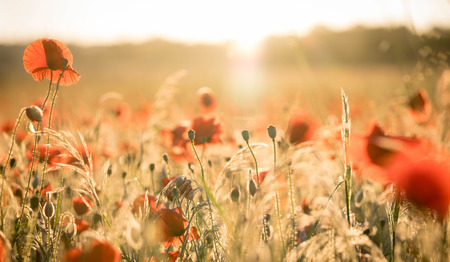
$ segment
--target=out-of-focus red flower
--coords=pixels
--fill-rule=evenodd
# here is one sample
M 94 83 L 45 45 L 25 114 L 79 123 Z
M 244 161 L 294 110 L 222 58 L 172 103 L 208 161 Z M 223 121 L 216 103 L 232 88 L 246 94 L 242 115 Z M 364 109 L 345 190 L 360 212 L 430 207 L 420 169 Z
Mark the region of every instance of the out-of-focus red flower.
M 165 261 L 170 262 L 175 262 L 180 254 L 180 251 L 171 251 L 167 252 L 167 260 Z M 150 257 L 152 258 L 146 258 L 145 261 L 148 262 L 155 262 L 159 261 L 154 257 Z M 164 257 L 166 254 L 162 252 L 161 257 Z
M 92 200 L 90 198 L 81 196 L 76 196 L 78 197 L 73 198 L 73 207 L 76 213 L 81 216 L 82 215 L 84 215 L 88 213 L 90 209 L 94 204 Z
M 431 114 L 432 109 L 431 106 L 428 96 L 425 90 L 424 89 L 420 89 L 414 96 L 412 96 L 408 102 L 408 105 L 411 110 L 412 115 L 415 122 L 419 124 L 426 122 L 429 118 Z
M 198 90 L 198 94 L 200 106 L 204 114 L 209 114 L 213 112 L 216 109 L 217 105 L 217 100 L 215 95 L 211 89 L 207 87 L 203 87 Z
M 169 253 L 168 251 L 168 256 L 167 261 L 170 262 L 175 262 L 180 254 L 180 251 L 170 251 Z
M 9 262 L 10 260 L 9 255 L 10 257 L 10 250 L 11 248 L 9 243 L 5 235 L 0 230 L 0 262 Z
M 164 146 L 171 148 L 170 156 L 172 160 L 179 161 L 185 160 L 188 153 L 186 150 L 186 147 L 189 141 L 187 138 L 187 132 L 189 128 L 190 124 L 189 122 L 182 122 L 181 124 L 177 125 L 174 129 L 170 130 L 171 129 L 165 129 L 161 131 L 162 140 Z
M 385 185 L 392 182 L 392 178 L 386 169 L 398 155 L 402 155 L 417 151 L 426 151 L 427 144 L 423 141 L 413 138 L 397 136 L 387 136 L 375 120 L 368 125 L 366 135 L 362 136 L 356 134 L 352 136 L 350 143 L 349 154 L 354 168 L 361 171 L 363 176 L 372 181 Z
M 179 188 L 178 187 L 178 186 L 173 188 L 177 188 L 177 191 L 178 197 L 183 196 L 187 197 L 192 190 L 192 187 L 190 183 L 189 182 L 188 183 L 186 178 L 184 178 Z M 162 180 L 163 185 L 164 187 L 168 185 L 170 181 L 177 179 L 177 177 L 167 178 L 169 177 L 164 177 Z M 169 199 L 167 200 L 173 201 L 174 197 L 173 192 L 170 190 L 168 190 L 165 195 Z
M 311 140 L 317 128 L 317 124 L 315 120 L 311 116 L 305 112 L 301 111 L 295 111 L 291 116 L 289 120 L 288 127 L 286 133 L 289 143 L 294 145 Z
M 82 260 L 82 255 L 83 253 L 81 249 L 77 248 L 72 248 L 70 249 L 64 253 L 63 258 L 62 256 L 62 261 L 67 262 L 81 262 Z
M 220 123 L 215 117 L 198 117 L 193 120 L 191 128 L 195 131 L 195 141 L 194 139 L 195 144 L 207 144 L 205 143 L 214 144 L 220 142 L 220 135 L 222 131 L 222 127 Z
M 41 196 L 45 196 L 47 195 L 46 194 L 52 190 L 52 186 L 51 182 L 48 182 L 44 187 L 42 190 Z M 46 197 L 45 198 L 44 200 L 46 201 Z
M 11 119 L 6 119 L 0 126 L 0 133 L 5 133 L 11 135 L 13 132 L 15 124 L 15 121 Z M 16 133 L 16 135 L 15 139 L 17 143 L 21 143 L 27 136 L 27 132 L 23 130 L 18 129 Z
M 93 156 L 92 151 L 89 147 L 88 147 L 87 151 L 85 146 L 81 144 L 82 145 L 76 145 L 75 148 L 81 156 L 84 163 L 87 164 L 89 163 L 89 159 L 88 155 L 89 155 Z M 68 164 L 77 164 L 80 162 L 79 159 L 74 156 L 70 156 L 64 161 Z
M 49 151 L 47 163 L 49 168 L 56 166 L 56 163 L 61 162 L 61 158 L 60 155 L 61 155 L 63 151 L 62 149 L 58 147 L 50 146 Z M 46 160 L 45 159 L 47 148 L 47 146 L 43 144 L 38 144 L 37 153 L 37 161 L 42 163 Z M 33 155 L 34 147 L 32 144 L 26 154 L 27 159 L 30 161 L 28 167 L 29 168 L 31 167 Z M 33 165 L 36 166 L 36 163 Z
M 69 49 L 65 45 L 58 41 L 53 39 L 48 39 L 42 38 L 33 42 L 26 47 L 23 58 L 24 66 L 26 71 L 31 74 L 36 81 L 41 81 L 45 78 L 49 79 L 54 83 L 58 82 L 61 74 L 63 75 L 60 81 L 60 85 L 66 85 L 64 86 L 75 84 L 80 79 L 80 75 L 72 67 L 73 61 L 73 57 Z
M 181 244 L 179 237 L 183 240 L 184 238 L 184 234 L 187 228 L 188 221 L 182 217 L 181 209 L 178 207 L 174 209 L 160 208 L 156 214 L 156 224 L 159 225 L 161 230 L 163 243 L 166 248 L 170 246 L 170 245 L 177 246 Z M 191 227 L 189 232 L 188 239 L 200 239 L 196 228 Z
M 263 171 L 259 171 L 259 184 L 263 184 L 262 183 L 269 172 L 269 170 L 265 170 Z M 257 177 L 256 172 L 253 176 L 253 180 L 256 181 L 257 181 Z
M 129 105 L 122 102 L 120 103 L 118 103 L 113 107 L 112 112 L 118 123 L 122 125 L 126 125 L 130 122 L 132 114 L 132 113 L 131 109 Z
M 120 261 L 121 257 L 121 253 L 109 243 L 107 241 L 93 240 L 90 245 L 82 250 L 78 248 L 73 248 L 67 251 L 63 256 L 63 261 L 66 262 L 116 262 Z
M 157 210 L 161 208 L 160 204 L 157 205 L 157 200 L 154 196 L 146 194 L 142 194 L 135 198 L 134 200 L 131 208 L 133 213 L 137 216 L 141 213 L 144 214 L 145 210 L 144 210 L 146 199 L 147 197 L 148 204 L 148 208 L 151 213 L 154 214 L 158 211 Z
M 421 155 L 417 155 L 417 157 L 410 158 L 399 156 L 389 170 L 393 178 L 394 182 L 405 194 L 408 200 L 420 206 L 428 208 L 437 212 L 438 217 L 441 221 L 447 216 L 450 204 L 450 158 L 446 158 L 443 160 L 438 160 L 434 158 L 429 158 L 421 159 Z
M 75 217 L 75 221 L 77 232 L 77 234 L 80 234 L 85 231 L 89 229 L 90 227 L 89 223 L 86 221 L 82 219 L 76 218 Z

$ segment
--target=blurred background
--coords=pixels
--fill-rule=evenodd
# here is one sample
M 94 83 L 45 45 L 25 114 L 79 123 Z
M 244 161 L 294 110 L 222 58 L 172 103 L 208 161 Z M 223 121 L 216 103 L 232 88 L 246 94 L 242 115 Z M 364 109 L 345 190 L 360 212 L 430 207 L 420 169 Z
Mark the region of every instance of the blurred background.
M 73 68 L 81 74 L 81 79 L 76 85 L 62 88 L 58 100 L 58 106 L 87 110 L 96 107 L 100 96 L 111 91 L 122 94 L 125 102 L 136 108 L 145 103 L 152 103 L 155 93 L 168 77 L 183 69 L 187 74 L 177 83 L 178 93 L 175 97 L 176 104 L 183 108 L 198 109 L 196 92 L 200 87 L 207 86 L 214 90 L 219 100 L 219 113 L 240 116 L 262 115 L 275 109 L 284 110 L 294 107 L 302 107 L 322 117 L 331 114 L 340 115 L 340 89 L 344 88 L 351 100 L 362 103 L 361 110 L 377 110 L 376 106 L 396 95 L 407 95 L 423 86 L 432 95 L 436 82 L 448 65 L 450 53 L 450 0 L 413 0 L 275 1 L 209 1 L 203 0 L 181 1 L 62 1 L 54 0 L 32 1 L 0 0 L 0 119 L 15 118 L 19 109 L 45 94 L 48 82 L 35 82 L 23 68 L 22 59 L 25 46 L 39 38 L 54 38 L 66 44 L 74 56 Z

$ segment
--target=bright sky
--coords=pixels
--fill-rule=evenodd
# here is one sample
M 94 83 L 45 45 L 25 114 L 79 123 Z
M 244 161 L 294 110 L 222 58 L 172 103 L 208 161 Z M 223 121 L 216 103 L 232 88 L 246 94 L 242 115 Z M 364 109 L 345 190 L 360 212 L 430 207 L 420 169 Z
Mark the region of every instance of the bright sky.
M 275 0 L 271 1 L 259 0 L 147 0 L 143 1 L 131 0 L 115 1 L 111 0 L 0 0 L 0 43 L 28 42 L 41 37 L 55 38 L 66 43 L 91 44 L 113 43 L 118 41 L 133 42 L 141 42 L 153 37 L 162 37 L 174 40 L 197 42 L 216 42 L 231 41 L 243 48 L 251 47 L 268 35 L 293 34 L 304 34 L 317 25 L 324 25 L 334 29 L 344 29 L 357 24 L 376 26 L 412 25 L 418 30 L 423 30 L 431 26 L 443 26 L 450 27 L 450 0 Z

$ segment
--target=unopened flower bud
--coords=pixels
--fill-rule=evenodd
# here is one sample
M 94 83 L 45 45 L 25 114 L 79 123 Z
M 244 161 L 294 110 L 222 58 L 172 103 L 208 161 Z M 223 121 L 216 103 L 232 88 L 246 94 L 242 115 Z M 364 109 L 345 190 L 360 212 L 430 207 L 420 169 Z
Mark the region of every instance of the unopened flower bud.
M 30 200 L 30 206 L 32 209 L 32 210 L 36 211 L 38 209 L 39 205 L 39 197 L 37 196 L 32 196 Z
M 32 181 L 31 184 L 34 189 L 36 189 L 39 185 L 39 178 L 36 174 L 36 176 L 34 176 Z
M 33 106 L 35 105 L 26 108 L 26 114 L 28 118 L 32 121 L 40 122 L 42 121 L 43 113 L 42 109 L 37 106 Z
M 247 190 L 249 194 L 253 197 L 256 193 L 257 190 L 256 185 L 253 179 L 249 179 L 251 180 L 248 180 L 247 185 Z
M 175 184 L 177 188 L 181 188 L 183 186 L 185 178 L 182 176 L 178 176 L 175 180 Z
M 191 142 L 194 141 L 195 137 L 195 131 L 191 129 L 188 131 L 188 137 Z
M 153 172 L 155 168 L 155 164 L 153 163 L 152 162 L 149 166 L 150 171 Z
M 54 216 L 55 212 L 55 208 L 53 203 L 48 201 L 44 204 L 43 211 L 44 216 L 48 219 L 50 219 Z
M 236 187 L 234 187 L 230 193 L 230 197 L 233 202 L 237 202 L 239 201 L 240 191 L 239 193 L 239 189 L 236 185 Z
M 168 158 L 168 155 L 167 154 L 163 154 L 163 159 L 166 163 L 167 165 L 169 160 Z
M 247 130 L 243 130 L 242 132 L 242 136 L 244 140 L 244 141 L 248 142 L 249 138 L 249 132 Z
M 272 125 L 270 125 L 267 130 L 268 130 L 269 137 L 272 139 L 275 139 L 276 135 L 276 128 Z

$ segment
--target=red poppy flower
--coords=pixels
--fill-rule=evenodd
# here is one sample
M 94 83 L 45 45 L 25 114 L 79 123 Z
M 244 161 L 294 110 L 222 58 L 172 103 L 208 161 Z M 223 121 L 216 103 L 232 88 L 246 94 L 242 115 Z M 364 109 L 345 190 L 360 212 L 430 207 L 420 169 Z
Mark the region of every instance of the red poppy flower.
M 64 86 L 75 84 L 80 79 L 80 75 L 72 68 L 73 61 L 73 57 L 69 49 L 62 43 L 56 40 L 42 38 L 44 39 L 39 39 L 29 44 L 25 50 L 23 58 L 24 66 L 26 71 L 31 74 L 36 81 L 41 81 L 45 78 L 50 79 L 52 74 L 52 82 L 56 83 L 63 72 L 63 75 L 60 81 L 60 85 L 66 85 Z
M 9 261 L 10 251 L 10 247 L 11 249 L 9 242 L 4 234 L 0 230 L 0 262 L 5 262 Z
M 85 231 L 91 228 L 90 227 L 90 226 L 88 222 L 84 220 L 77 218 L 75 218 L 75 222 L 77 231 L 77 234 L 80 234 Z
M 173 187 L 179 189 L 179 192 L 177 192 L 179 198 L 181 196 L 187 197 L 190 193 L 192 190 L 191 184 L 189 182 L 185 182 L 188 180 L 185 178 L 184 179 L 179 187 Z M 163 185 L 164 187 L 168 185 L 170 181 L 177 179 L 177 177 L 167 178 L 169 177 L 165 177 L 162 179 Z M 168 200 L 173 201 L 174 198 L 172 190 L 168 190 L 166 193 L 166 198 L 167 196 Z
M 90 209 L 94 204 L 92 200 L 90 198 L 81 196 L 76 196 L 78 197 L 73 198 L 73 207 L 76 213 L 81 216 L 88 213 Z
M 162 235 L 162 239 L 163 243 L 166 248 L 170 246 L 170 245 L 177 246 L 181 244 L 179 237 L 183 240 L 184 238 L 184 234 L 187 228 L 188 221 L 182 217 L 181 209 L 178 207 L 174 209 L 161 208 L 156 214 L 157 217 L 156 222 L 160 227 Z M 191 227 L 188 239 L 199 239 L 199 236 L 195 227 Z
M 269 170 L 264 170 L 266 171 L 259 171 L 259 179 L 259 184 L 263 184 L 262 183 L 269 172 Z M 253 180 L 256 181 L 257 181 L 257 177 L 258 177 L 256 174 L 256 171 L 255 174 L 253 176 Z
M 431 114 L 432 109 L 431 106 L 428 96 L 425 90 L 424 89 L 420 89 L 417 93 L 417 94 L 410 98 L 408 105 L 411 110 L 412 115 L 415 122 L 419 124 L 422 123 L 426 122 L 429 118 Z
M 74 148 L 77 150 L 81 157 L 85 165 L 89 163 L 89 154 L 92 158 L 93 156 L 92 149 L 88 146 L 87 151 L 85 146 L 81 144 L 82 145 L 76 145 Z M 72 155 L 71 155 L 67 157 L 66 156 L 65 163 L 67 164 L 78 165 L 80 164 L 80 160 L 76 157 Z
M 413 203 L 423 207 L 426 207 L 437 212 L 439 220 L 443 220 L 447 216 L 450 204 L 450 160 L 448 157 L 443 161 L 429 158 L 421 160 L 419 155 L 413 158 L 398 157 L 395 164 L 393 164 L 389 170 L 393 177 L 394 182 L 405 194 L 407 199 Z
M 203 87 L 198 90 L 198 94 L 200 106 L 202 110 L 205 114 L 209 114 L 215 110 L 217 106 L 217 104 L 216 97 L 211 89 L 207 87 Z
M 62 258 L 62 261 L 67 262 L 81 262 L 82 260 L 82 255 L 83 253 L 81 249 L 77 248 L 71 248 L 71 249 L 65 252 Z
M 221 125 L 215 117 L 200 117 L 193 120 L 191 128 L 195 131 L 195 141 L 194 139 L 195 144 L 203 144 L 207 143 L 214 144 L 220 142 L 220 135 L 222 131 Z
M 11 135 L 13 131 L 15 125 L 15 121 L 11 119 L 7 119 L 1 124 L 0 131 Z M 15 139 L 17 143 L 21 143 L 27 136 L 27 132 L 23 130 L 18 130 L 16 134 L 16 138 Z
M 302 111 L 296 111 L 290 118 L 286 132 L 289 142 L 294 145 L 311 140 L 317 128 L 317 125 L 315 121 L 311 116 L 306 113 Z
M 116 249 L 112 245 L 105 241 L 93 240 L 90 246 L 82 250 L 77 248 L 73 248 L 69 250 L 65 253 L 63 257 L 63 261 L 68 262 L 116 262 L 120 261 L 121 257 L 121 253 Z
M 157 206 L 157 200 L 154 196 L 146 194 L 143 194 L 135 198 L 135 200 L 134 200 L 131 208 L 133 213 L 137 216 L 141 213 L 144 214 L 145 210 L 144 210 L 146 198 L 147 198 L 149 211 L 154 215 L 161 206 L 159 203 Z
M 363 175 L 370 180 L 384 185 L 392 182 L 392 178 L 389 173 L 386 172 L 386 167 L 393 163 L 394 159 L 399 155 L 402 155 L 416 151 L 426 151 L 426 143 L 418 139 L 398 136 L 387 136 L 376 121 L 372 121 L 369 125 L 365 136 L 353 135 L 350 143 L 349 154 L 355 169 L 360 169 Z
M 63 151 L 63 150 L 57 147 L 51 146 L 49 148 L 48 160 L 47 161 L 48 167 L 53 167 L 57 165 L 55 164 L 61 161 L 60 156 Z M 36 160 L 42 163 L 45 161 L 46 152 L 47 150 L 47 146 L 43 144 L 38 144 L 37 154 L 37 158 Z M 28 167 L 29 169 L 31 166 L 31 161 L 33 157 L 34 145 L 31 145 L 26 155 L 27 159 L 30 161 Z

